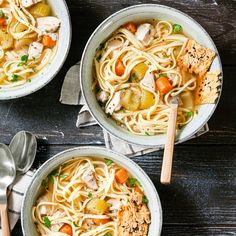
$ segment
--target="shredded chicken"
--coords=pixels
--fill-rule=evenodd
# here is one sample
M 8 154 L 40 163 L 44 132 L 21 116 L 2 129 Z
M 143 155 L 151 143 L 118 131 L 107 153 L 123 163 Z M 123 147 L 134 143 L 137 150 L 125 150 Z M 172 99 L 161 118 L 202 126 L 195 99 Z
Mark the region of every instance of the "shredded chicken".
M 111 114 L 115 111 L 116 111 L 120 110 L 121 106 L 121 92 L 119 91 L 120 92 L 116 92 L 106 108 L 106 113 Z
M 22 5 L 27 8 L 28 7 L 29 7 L 37 3 L 43 1 L 41 0 L 22 0 Z
M 38 42 L 34 42 L 29 45 L 28 56 L 29 54 L 29 59 L 31 59 L 38 58 L 42 52 L 43 50 L 43 46 L 44 48 L 43 44 L 42 44 Z
M 142 84 L 143 86 L 148 88 L 154 91 L 155 91 L 155 85 L 154 74 L 148 70 L 145 74 L 144 77 L 140 82 L 141 86 Z
M 94 175 L 94 172 L 92 168 L 90 166 L 83 174 L 81 178 L 83 182 L 87 185 L 87 187 L 91 189 L 96 190 L 98 189 L 98 187 L 96 179 Z
M 47 17 L 41 17 L 37 18 L 37 25 L 38 29 L 40 29 L 44 35 L 45 34 L 52 33 L 57 31 L 60 25 L 60 21 L 57 17 L 49 16 Z
M 144 236 L 148 235 L 148 227 L 150 223 L 150 213 L 146 205 L 147 204 L 142 203 L 143 195 L 141 192 L 133 192 L 131 199 L 128 205 L 126 206 L 122 206 L 119 212 L 118 213 L 118 235 L 127 236 Z

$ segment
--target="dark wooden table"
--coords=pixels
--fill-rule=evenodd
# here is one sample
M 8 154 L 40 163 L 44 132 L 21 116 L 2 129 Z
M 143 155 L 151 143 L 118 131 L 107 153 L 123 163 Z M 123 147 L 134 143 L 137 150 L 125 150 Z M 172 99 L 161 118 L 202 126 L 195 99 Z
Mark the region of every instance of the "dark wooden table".
M 185 0 L 177 1 L 167 0 L 163 1 L 147 1 L 151 3 L 160 3 L 179 9 L 196 19 L 210 34 L 218 47 L 224 67 L 224 80 L 223 93 L 218 108 L 209 122 L 210 132 L 201 137 L 176 146 L 174 156 L 173 181 L 170 186 L 162 186 L 159 182 L 162 157 L 162 151 L 141 157 L 132 158 L 149 174 L 159 193 L 163 208 L 163 235 L 236 235 L 236 91 L 236 1 L 216 0 Z M 10 140 L 17 131 L 26 130 L 33 132 L 39 137 L 38 151 L 34 167 L 38 167 L 46 160 L 55 154 L 69 148 L 82 145 L 96 145 L 103 146 L 104 142 L 101 128 L 97 126 L 81 129 L 74 127 L 79 107 L 62 105 L 58 101 L 63 80 L 67 70 L 80 59 L 83 48 L 88 38 L 98 24 L 111 14 L 118 10 L 135 4 L 147 2 L 135 0 L 125 1 L 99 0 L 67 0 L 73 22 L 73 39 L 70 53 L 66 62 L 59 74 L 49 85 L 32 95 L 19 99 L 4 102 L 0 102 L 0 141 L 8 144 Z M 13 236 L 22 236 L 20 220 L 13 231 Z

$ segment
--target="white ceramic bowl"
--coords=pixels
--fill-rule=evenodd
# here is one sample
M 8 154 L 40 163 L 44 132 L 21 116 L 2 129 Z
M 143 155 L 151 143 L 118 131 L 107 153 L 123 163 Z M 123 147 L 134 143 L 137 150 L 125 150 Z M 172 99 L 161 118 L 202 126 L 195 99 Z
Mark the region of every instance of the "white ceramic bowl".
M 84 50 L 81 62 L 81 82 L 83 94 L 90 111 L 99 124 L 101 126 L 111 134 L 130 143 L 146 146 L 151 146 L 164 145 L 165 141 L 165 135 L 147 136 L 138 136 L 133 134 L 117 125 L 115 121 L 107 118 L 107 116 L 101 108 L 97 101 L 94 93 L 91 88 L 93 79 L 92 74 L 93 60 L 96 50 L 100 43 L 104 41 L 109 35 L 126 22 L 133 21 L 143 21 L 153 19 L 161 19 L 170 21 L 182 25 L 183 29 L 196 41 L 205 46 L 214 50 L 218 54 L 212 65 L 210 70 L 218 70 L 222 72 L 222 67 L 219 55 L 216 47 L 210 36 L 208 34 L 196 21 L 181 11 L 166 6 L 153 4 L 143 4 L 126 8 L 113 14 L 100 24 L 91 36 Z M 187 140 L 202 128 L 207 122 L 213 113 L 217 105 L 218 104 L 208 104 L 206 105 L 202 105 L 199 109 L 199 114 L 187 125 L 183 128 L 176 140 L 176 142 L 182 142 Z
M 30 83 L 26 83 L 20 86 L 12 88 L 0 89 L 0 100 L 6 100 L 25 96 L 34 92 L 38 90 L 43 87 L 53 79 L 59 71 L 63 64 L 68 54 L 70 48 L 71 38 L 72 33 L 70 17 L 68 8 L 65 0 L 56 0 L 56 5 L 54 0 L 48 0 L 48 2 L 52 8 L 55 15 L 61 20 L 61 24 L 59 32 L 59 38 L 58 47 L 57 51 L 49 65 L 44 69 L 38 75 L 32 79 Z
M 86 156 L 93 157 L 110 159 L 114 161 L 114 162 L 128 170 L 132 175 L 140 181 L 144 189 L 145 194 L 149 200 L 148 204 L 151 214 L 151 223 L 149 228 L 149 232 L 148 236 L 161 236 L 162 220 L 162 210 L 161 205 L 158 194 L 155 187 L 150 179 L 140 167 L 134 162 L 128 158 L 122 155 L 108 149 L 96 147 L 80 147 L 64 151 L 56 155 L 43 164 L 38 170 L 35 174 L 31 183 L 24 197 L 22 207 L 21 216 L 21 220 L 23 232 L 24 236 L 38 236 L 32 217 L 31 211 L 34 203 L 37 198 L 40 191 L 40 187 L 43 179 L 61 164 L 70 159 L 74 157 Z

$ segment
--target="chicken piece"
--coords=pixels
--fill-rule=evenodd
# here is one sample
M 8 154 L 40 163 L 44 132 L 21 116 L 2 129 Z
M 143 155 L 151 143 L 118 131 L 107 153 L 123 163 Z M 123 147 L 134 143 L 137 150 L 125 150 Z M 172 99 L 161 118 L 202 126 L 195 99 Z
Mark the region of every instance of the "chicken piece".
M 23 56 L 28 54 L 28 49 L 27 47 L 23 47 L 23 48 L 19 50 L 15 50 L 7 51 L 5 52 L 6 60 L 9 61 L 14 60 L 18 60 Z
M 101 90 L 101 91 L 97 93 L 97 100 L 103 102 L 101 103 L 105 103 L 109 98 L 109 93 L 105 91 Z
M 38 58 L 42 52 L 43 50 L 43 46 L 44 48 L 43 44 L 42 44 L 38 42 L 34 42 L 29 45 L 28 56 L 29 54 L 29 59 L 31 59 Z
M 199 75 L 199 77 L 204 77 L 204 76 L 208 70 L 213 61 L 215 57 L 215 52 L 208 48 L 206 48 L 197 43 L 196 41 L 189 39 L 183 46 L 180 53 L 179 54 L 177 59 L 177 63 L 180 67 L 181 68 L 190 73 L 194 73 Z
M 139 25 L 135 34 L 135 37 L 145 45 L 143 46 L 147 46 L 150 45 L 150 44 L 153 40 L 156 32 L 155 28 L 150 24 L 148 23 L 143 24 Z
M 111 116 L 113 112 L 116 111 L 120 110 L 121 106 L 121 92 L 119 91 L 120 92 L 116 92 L 106 108 L 105 112 L 108 114 L 111 114 Z
M 153 91 L 155 91 L 155 85 L 154 74 L 148 70 L 145 74 L 144 77 L 140 82 L 140 84 L 144 86 L 145 87 L 149 88 L 150 89 Z
M 60 21 L 57 17 L 49 16 L 47 17 L 41 17 L 37 18 L 37 28 L 41 30 L 43 34 L 45 34 L 52 33 L 57 31 L 59 27 L 61 22 Z
M 109 209 L 110 211 L 114 211 L 115 212 L 119 211 L 120 207 L 121 209 L 122 204 L 120 200 L 118 199 L 110 199 L 106 202 L 110 205 Z
M 43 1 L 41 0 L 22 0 L 21 2 L 23 7 L 26 7 L 27 8 L 37 3 Z
M 90 166 L 83 174 L 81 178 L 83 182 L 87 185 L 88 188 L 95 190 L 99 189 L 98 188 L 97 182 L 95 178 L 93 169 Z
M 50 215 L 50 211 L 51 207 L 48 205 L 42 205 L 39 207 L 39 211 L 41 215 Z M 49 193 L 47 193 L 40 197 L 37 201 L 38 203 L 49 202 L 51 201 L 52 195 L 52 194 L 48 192 Z

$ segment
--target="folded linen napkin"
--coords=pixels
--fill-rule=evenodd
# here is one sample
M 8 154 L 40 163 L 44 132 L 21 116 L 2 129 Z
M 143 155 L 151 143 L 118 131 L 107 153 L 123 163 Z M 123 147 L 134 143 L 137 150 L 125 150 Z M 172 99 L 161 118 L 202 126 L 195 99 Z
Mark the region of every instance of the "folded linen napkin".
M 9 219 L 10 227 L 12 230 L 20 217 L 21 211 L 21 207 L 23 199 L 24 194 L 28 188 L 28 187 L 30 184 L 35 171 L 31 171 L 31 170 L 26 173 L 26 174 L 18 176 L 16 178 L 11 189 L 10 188 L 8 199 L 8 213 Z M 1 229 L 0 231 L 0 236 L 1 234 Z
M 82 95 L 80 88 L 80 61 L 78 63 L 71 67 L 67 73 L 62 87 L 60 101 L 61 103 L 71 105 L 80 105 L 82 106 L 78 114 L 77 118 L 76 127 L 84 127 L 93 125 L 98 124 L 91 115 Z M 103 129 L 104 138 L 106 147 L 113 150 L 121 153 L 129 157 L 137 156 L 142 155 L 156 151 L 157 151 L 163 148 L 163 146 L 158 146 L 154 148 L 149 148 L 145 146 L 132 145 L 124 141 L 122 141 L 111 135 L 104 130 Z M 190 138 L 191 139 L 199 136 L 209 131 L 207 123 L 199 132 Z

